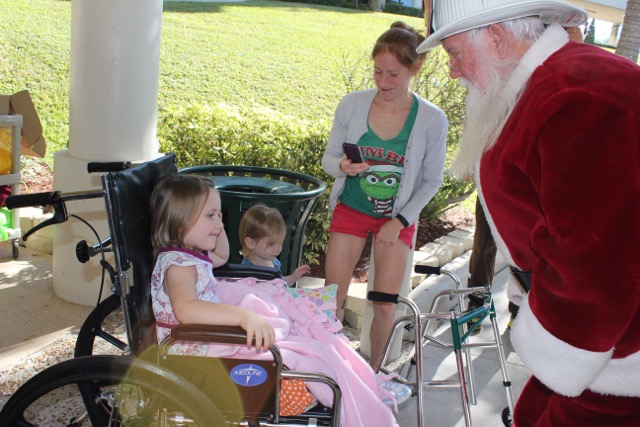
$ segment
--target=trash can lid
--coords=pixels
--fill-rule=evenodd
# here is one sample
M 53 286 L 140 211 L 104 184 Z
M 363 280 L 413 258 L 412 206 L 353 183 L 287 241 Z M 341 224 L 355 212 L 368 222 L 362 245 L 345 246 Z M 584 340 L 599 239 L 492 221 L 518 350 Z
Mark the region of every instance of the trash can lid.
M 252 193 L 286 194 L 291 193 L 299 193 L 305 191 L 305 189 L 291 183 L 267 178 L 246 176 L 212 176 L 216 188 L 220 191 L 229 192 Z

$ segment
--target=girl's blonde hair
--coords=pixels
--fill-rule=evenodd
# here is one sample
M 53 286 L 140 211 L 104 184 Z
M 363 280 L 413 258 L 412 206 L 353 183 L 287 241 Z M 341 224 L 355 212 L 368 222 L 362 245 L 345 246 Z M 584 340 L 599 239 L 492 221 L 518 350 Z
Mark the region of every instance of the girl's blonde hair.
M 239 233 L 242 256 L 248 256 L 250 251 L 245 244 L 245 238 L 249 238 L 257 240 L 270 236 L 284 236 L 286 233 L 286 225 L 282 216 L 279 210 L 259 204 L 251 207 L 242 216 L 239 227 Z
M 162 177 L 155 186 L 151 196 L 151 208 L 152 214 L 151 233 L 154 258 L 158 255 L 160 249 L 168 247 L 186 247 L 183 241 L 183 237 L 195 221 L 203 208 L 211 189 L 215 189 L 213 182 L 208 178 L 195 175 L 179 175 L 175 174 Z

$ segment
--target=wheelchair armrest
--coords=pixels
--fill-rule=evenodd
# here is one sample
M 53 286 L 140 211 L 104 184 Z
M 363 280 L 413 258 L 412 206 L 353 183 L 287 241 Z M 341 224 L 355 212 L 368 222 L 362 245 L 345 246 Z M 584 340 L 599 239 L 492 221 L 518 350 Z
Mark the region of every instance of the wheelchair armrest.
M 227 326 L 199 324 L 181 324 L 171 329 L 170 337 L 165 338 L 161 344 L 161 349 L 160 354 L 166 354 L 169 347 L 172 345 L 171 342 L 180 341 L 185 341 L 211 343 L 246 346 L 247 338 L 246 330 L 238 326 Z M 282 366 L 282 357 L 279 349 L 277 345 L 273 344 L 269 349 L 277 366 Z M 255 345 L 255 341 L 252 340 L 251 345 Z
M 210 342 L 216 343 L 242 345 L 246 344 L 247 336 L 245 330 L 238 326 L 228 326 L 197 324 L 181 324 L 171 329 L 171 337 L 175 340 L 187 341 Z
M 214 276 L 228 278 L 242 278 L 253 277 L 262 280 L 271 280 L 282 277 L 281 273 L 279 269 L 252 265 L 231 263 L 228 263 L 214 269 Z

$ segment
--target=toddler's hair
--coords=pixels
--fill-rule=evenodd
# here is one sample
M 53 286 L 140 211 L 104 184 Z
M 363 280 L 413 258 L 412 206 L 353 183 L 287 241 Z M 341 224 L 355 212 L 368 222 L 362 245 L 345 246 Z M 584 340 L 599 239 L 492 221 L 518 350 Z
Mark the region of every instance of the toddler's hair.
M 187 232 L 201 212 L 211 189 L 215 189 L 213 182 L 208 178 L 196 175 L 183 175 L 173 174 L 162 177 L 156 184 L 151 196 L 151 209 L 152 215 L 151 232 L 154 257 L 156 257 L 160 249 L 167 247 L 185 247 L 183 236 Z
M 245 238 L 249 238 L 257 240 L 270 236 L 284 236 L 286 233 L 286 225 L 280 212 L 275 208 L 268 207 L 264 205 L 259 204 L 251 207 L 242 216 L 239 227 L 239 233 L 241 248 L 241 253 L 244 257 L 249 255 L 249 250 L 245 244 Z

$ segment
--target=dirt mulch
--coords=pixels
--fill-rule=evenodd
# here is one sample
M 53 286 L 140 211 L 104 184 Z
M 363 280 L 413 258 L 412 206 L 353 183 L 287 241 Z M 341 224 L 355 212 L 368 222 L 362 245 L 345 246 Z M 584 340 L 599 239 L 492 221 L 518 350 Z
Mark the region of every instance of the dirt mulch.
M 22 163 L 21 178 L 21 194 L 27 194 L 51 191 L 53 190 L 53 173 L 49 165 L 41 161 L 34 159 L 27 159 Z

